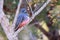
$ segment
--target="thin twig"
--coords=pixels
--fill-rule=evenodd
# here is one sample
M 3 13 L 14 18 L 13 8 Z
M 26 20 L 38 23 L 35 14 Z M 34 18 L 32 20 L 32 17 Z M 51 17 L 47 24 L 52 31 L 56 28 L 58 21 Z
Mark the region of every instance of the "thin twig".
M 15 26 L 15 22 L 16 24 L 17 17 L 19 13 L 20 8 L 22 1 L 23 0 L 19 0 L 18 6 L 16 12 L 14 20 L 12 25 L 14 29 Z

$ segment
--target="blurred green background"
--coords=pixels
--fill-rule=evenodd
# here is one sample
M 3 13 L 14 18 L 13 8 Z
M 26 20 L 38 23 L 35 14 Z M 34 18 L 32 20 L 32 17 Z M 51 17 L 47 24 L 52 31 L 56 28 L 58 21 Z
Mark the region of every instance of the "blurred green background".
M 60 29 L 60 0 L 56 1 L 55 0 L 51 0 L 51 1 L 46 7 L 40 14 L 36 16 L 34 20 L 37 19 L 38 21 L 40 21 L 41 24 L 43 22 L 43 25 L 45 25 L 43 26 L 44 28 L 46 28 L 45 30 L 48 31 L 50 30 L 47 28 L 47 24 L 50 21 L 46 18 L 47 16 L 47 12 L 50 11 L 51 14 L 50 15 L 51 15 L 51 20 L 53 17 L 54 19 L 52 20 L 53 21 L 53 24 L 52 23 L 51 30 L 53 30 L 53 29 Z M 12 24 L 15 14 L 19 0 L 4 0 L 4 11 L 8 18 L 9 18 L 9 21 L 10 21 L 10 25 L 12 25 Z M 26 29 L 22 30 L 19 34 L 20 35 L 19 38 L 20 40 L 24 40 L 24 36 L 26 36 L 28 38 L 30 34 L 28 33 L 31 32 L 36 37 L 37 40 L 47 40 L 47 39 L 44 39 L 44 37 L 45 35 L 37 28 L 33 24 L 32 26 L 29 26 L 27 28 L 29 28 L 27 29 L 28 30 L 28 32 L 26 31 Z M 46 0 L 34 0 L 29 3 L 31 6 L 32 4 L 37 4 L 38 8 L 40 8 L 46 2 Z M 0 38 L 1 40 L 8 40 L 0 24 Z M 51 6 L 50 4 L 54 3 L 55 6 L 53 10 L 50 10 L 50 6 Z M 3 37 L 1 38 L 1 37 Z M 59 18 L 58 18 L 59 17 Z M 32 21 L 33 22 L 33 21 Z M 30 25 L 30 24 L 29 24 Z M 45 26 L 45 27 L 44 26 Z M 29 29 L 29 30 L 28 29 Z M 28 39 L 27 40 L 28 40 Z

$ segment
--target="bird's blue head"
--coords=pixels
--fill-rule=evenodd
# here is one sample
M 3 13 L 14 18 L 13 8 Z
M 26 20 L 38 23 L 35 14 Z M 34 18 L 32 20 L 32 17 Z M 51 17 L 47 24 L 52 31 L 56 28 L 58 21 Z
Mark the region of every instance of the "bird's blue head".
M 19 11 L 22 12 L 27 13 L 27 12 L 26 8 L 23 8 Z

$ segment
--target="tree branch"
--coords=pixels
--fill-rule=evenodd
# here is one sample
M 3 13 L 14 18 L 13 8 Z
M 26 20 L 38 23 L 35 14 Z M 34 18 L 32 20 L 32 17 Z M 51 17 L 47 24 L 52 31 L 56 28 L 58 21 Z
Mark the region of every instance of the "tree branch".
M 43 29 L 41 25 L 38 24 L 40 23 L 34 25 L 41 30 L 49 39 L 53 37 L 53 34 L 49 32 L 48 32 L 44 29 Z
M 9 20 L 7 19 L 6 16 L 3 11 L 3 4 L 4 0 L 0 0 L 0 22 L 4 31 L 6 34 L 8 38 L 9 39 L 10 39 L 7 33 L 11 31 L 6 30 L 8 29 L 7 28 L 9 24 Z M 6 20 L 5 19 L 6 17 Z M 5 23 L 6 23 L 6 24 L 5 25 Z
M 47 0 L 41 8 L 36 12 L 35 13 L 32 17 L 33 20 L 34 18 L 34 17 L 38 15 L 49 3 L 51 0 Z
M 9 40 L 18 40 L 17 37 L 13 38 L 13 32 L 11 30 L 12 27 L 10 26 L 9 21 L 9 20 L 6 16 L 3 10 L 3 8 L 4 0 L 0 0 L 0 22 L 3 29 L 8 39 Z
M 15 22 L 16 24 L 17 17 L 19 13 L 20 8 L 22 1 L 23 0 L 19 0 L 19 1 L 16 12 L 14 20 L 12 25 L 14 29 L 15 26 Z

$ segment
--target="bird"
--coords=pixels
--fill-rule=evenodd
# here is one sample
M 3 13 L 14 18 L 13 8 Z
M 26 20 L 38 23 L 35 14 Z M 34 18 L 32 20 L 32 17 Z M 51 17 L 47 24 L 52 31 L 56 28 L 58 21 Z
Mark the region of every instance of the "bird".
M 21 10 L 19 12 L 17 19 L 15 26 L 15 31 L 16 31 L 21 28 L 23 27 L 29 22 L 30 18 L 28 13 L 26 9 L 27 8 L 21 8 Z

